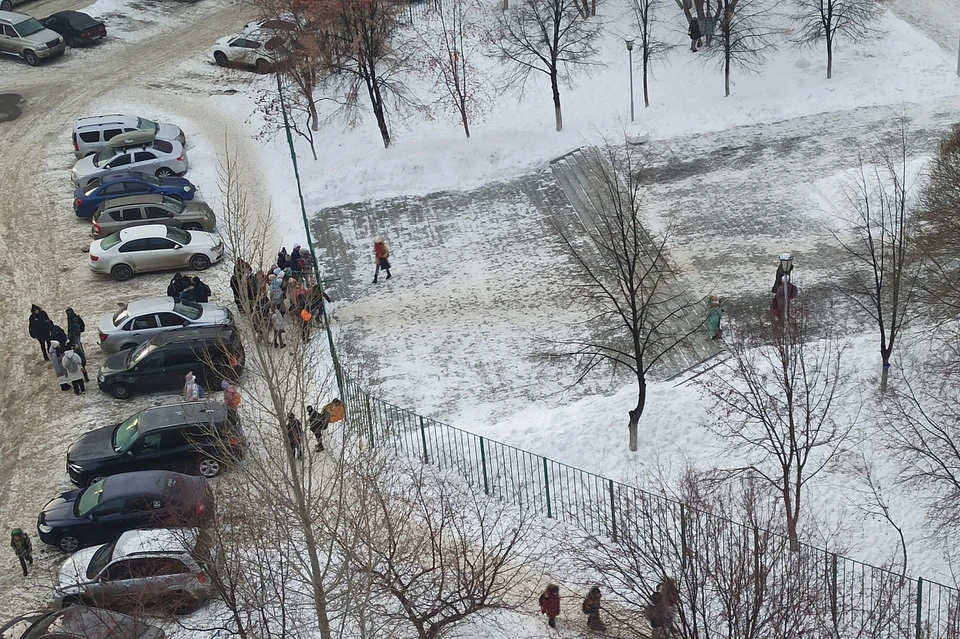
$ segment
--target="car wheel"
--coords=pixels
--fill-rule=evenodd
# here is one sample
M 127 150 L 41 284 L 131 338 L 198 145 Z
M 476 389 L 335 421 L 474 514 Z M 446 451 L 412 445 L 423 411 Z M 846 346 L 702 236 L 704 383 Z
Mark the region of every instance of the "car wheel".
M 176 615 L 183 615 L 188 614 L 196 610 L 199 606 L 199 602 L 187 593 L 183 592 L 174 592 L 166 596 L 166 607 Z
M 78 43 L 76 39 L 71 36 L 69 36 L 65 38 L 65 42 L 67 46 L 74 48 L 78 47 Z
M 255 67 L 258 72 L 264 74 L 271 72 L 271 66 L 270 62 L 261 58 L 256 60 Z
M 0 2 L 0 10 L 9 11 L 12 9 L 12 1 L 10 0 L 3 0 L 1 1 Z
M 162 167 L 156 171 L 155 175 L 159 178 L 170 177 L 175 175 L 174 171 L 166 167 Z
M 23 57 L 27 64 L 31 66 L 37 66 L 40 64 L 40 60 L 36 53 L 27 49 L 23 54 Z
M 196 223 L 190 223 L 192 224 L 187 224 L 183 226 L 184 230 L 193 231 L 203 231 L 203 229 L 201 225 Z
M 201 254 L 197 254 L 192 257 L 190 261 L 190 266 L 195 270 L 205 270 L 210 264 L 210 260 L 206 256 Z
M 204 457 L 199 461 L 198 468 L 199 474 L 208 479 L 214 478 L 219 474 L 221 469 L 220 464 L 217 460 L 208 457 Z
M 97 475 L 87 480 L 87 485 L 88 487 L 93 484 L 105 478 L 105 476 L 101 475 Z
M 115 266 L 111 271 L 112 276 L 118 281 L 126 281 L 132 278 L 133 274 L 133 269 L 129 266 L 125 264 L 121 264 Z
M 118 399 L 124 400 L 129 399 L 130 395 L 130 388 L 128 384 L 122 383 L 117 383 L 111 387 L 110 391 L 113 396 Z
M 79 549 L 81 545 L 79 539 L 72 535 L 62 535 L 57 540 L 57 546 L 62 550 L 69 553 L 72 553 Z
M 214 56 L 215 62 L 220 66 L 224 67 L 228 66 L 229 62 L 227 57 L 224 53 L 220 51 L 215 51 Z

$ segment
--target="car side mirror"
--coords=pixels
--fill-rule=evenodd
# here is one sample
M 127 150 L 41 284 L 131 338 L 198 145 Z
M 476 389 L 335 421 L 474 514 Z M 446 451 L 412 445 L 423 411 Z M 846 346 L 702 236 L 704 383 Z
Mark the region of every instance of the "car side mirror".
M 190 326 L 190 322 L 188 321 L 184 321 L 183 324 L 184 327 L 186 327 Z

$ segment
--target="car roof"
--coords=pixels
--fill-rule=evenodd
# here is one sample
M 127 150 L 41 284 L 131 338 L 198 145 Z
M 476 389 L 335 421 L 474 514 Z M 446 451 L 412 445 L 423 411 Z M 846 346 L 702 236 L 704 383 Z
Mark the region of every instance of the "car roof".
M 154 204 L 162 204 L 164 197 L 162 194 L 141 194 L 139 195 L 126 196 L 108 199 L 103 205 L 105 209 L 121 208 L 126 206 Z
M 107 476 L 103 481 L 104 498 L 112 498 L 132 496 L 160 494 L 165 492 L 171 481 L 179 481 L 189 477 L 188 476 L 170 471 L 148 470 L 144 471 L 136 471 Z
M 120 232 L 120 240 L 124 242 L 136 239 L 166 237 L 168 227 L 162 224 L 149 224 L 139 226 L 123 228 Z
M 142 180 L 143 173 L 136 171 L 120 171 L 118 172 L 105 174 L 97 177 L 100 181 L 101 185 L 116 181 L 129 180 Z
M 215 402 L 189 402 L 164 405 L 145 409 L 139 414 L 137 427 L 140 432 L 147 432 L 177 425 L 212 423 L 223 420 L 227 411 L 223 404 Z
M 104 115 L 89 116 L 78 118 L 75 123 L 75 128 L 99 126 L 109 124 L 121 124 L 133 122 L 137 122 L 137 116 L 133 116 L 121 114 L 106 114 Z
M 155 131 L 141 130 L 135 130 L 126 133 L 122 133 L 111 138 L 108 142 L 109 146 L 115 148 L 122 148 L 130 146 L 138 146 L 152 143 L 156 137 Z
M 229 339 L 236 330 L 231 326 L 221 326 L 196 327 L 186 328 L 163 332 L 151 338 L 149 342 L 157 346 L 161 346 L 185 342 L 199 342 L 218 339 Z
M 129 315 L 136 316 L 146 312 L 158 312 L 166 310 L 172 310 L 175 303 L 174 298 L 168 296 L 160 297 L 146 298 L 130 302 L 125 305 Z
M 196 544 L 199 534 L 198 528 L 183 528 L 181 529 L 168 529 L 134 530 L 123 533 L 119 538 L 114 548 L 113 559 L 129 556 L 134 554 L 151 553 L 189 552 Z
M 78 19 L 90 22 L 99 22 L 97 19 L 83 12 L 72 10 L 64 10 L 51 15 L 67 17 L 69 19 Z
M 9 21 L 13 23 L 17 23 L 21 22 L 26 19 L 33 17 L 26 14 L 10 11 L 4 11 L 0 10 L 0 20 L 4 20 Z

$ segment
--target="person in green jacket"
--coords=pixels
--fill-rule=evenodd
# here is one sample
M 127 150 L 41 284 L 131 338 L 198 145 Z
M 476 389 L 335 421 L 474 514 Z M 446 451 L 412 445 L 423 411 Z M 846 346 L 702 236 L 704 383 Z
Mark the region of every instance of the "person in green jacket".
M 723 302 L 723 298 L 716 295 L 711 295 L 709 299 L 709 304 L 706 316 L 706 324 L 711 336 L 712 341 L 722 337 L 721 321 L 724 311 L 722 307 Z
M 28 535 L 18 528 L 12 529 L 11 540 L 11 546 L 16 556 L 19 560 L 23 572 L 23 576 L 28 576 L 27 563 L 33 565 L 32 550 L 32 546 Z

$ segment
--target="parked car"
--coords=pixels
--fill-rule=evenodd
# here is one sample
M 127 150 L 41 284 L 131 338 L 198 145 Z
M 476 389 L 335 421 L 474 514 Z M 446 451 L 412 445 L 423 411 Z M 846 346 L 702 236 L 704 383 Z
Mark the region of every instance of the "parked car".
M 165 633 L 159 628 L 114 611 L 80 605 L 73 605 L 60 609 L 48 609 L 29 613 L 16 617 L 0 627 L 0 639 L 165 639 Z
M 248 23 L 244 26 L 240 34 L 242 36 L 255 35 L 266 32 L 289 33 L 297 31 L 298 27 L 296 23 L 293 19 L 283 19 L 274 18 L 270 19 L 260 20 Z
M 222 240 L 215 234 L 199 231 L 187 231 L 158 224 L 150 224 L 125 229 L 91 243 L 89 253 L 91 270 L 96 273 L 112 275 L 117 281 L 126 281 L 136 273 L 173 269 L 187 269 L 203 270 L 222 259 L 224 252 Z
M 156 139 L 153 131 L 132 131 L 110 139 L 106 147 L 98 153 L 79 159 L 72 170 L 71 179 L 76 186 L 86 186 L 94 179 L 113 172 L 131 170 L 153 174 L 159 177 L 167 177 L 185 173 L 189 167 L 187 156 L 180 142 Z
M 185 136 L 182 130 L 177 126 L 172 124 L 155 122 L 138 116 L 119 114 L 110 114 L 79 118 L 75 122 L 72 137 L 75 157 L 79 159 L 98 152 L 106 148 L 110 140 L 123 134 L 138 131 L 153 132 L 156 139 L 179 143 L 185 146 Z
M 44 27 L 61 35 L 64 39 L 66 44 L 71 47 L 76 47 L 102 40 L 107 34 L 105 24 L 101 21 L 94 18 L 85 13 L 77 11 L 68 10 L 55 13 L 40 21 Z
M 75 489 L 61 494 L 46 504 L 39 515 L 37 527 L 40 540 L 67 552 L 73 552 L 83 547 L 111 542 L 127 530 L 202 525 L 213 515 L 213 496 L 204 478 L 165 471 L 146 470 L 109 476 L 84 489 Z
M 167 297 L 157 297 L 139 300 L 122 305 L 118 311 L 102 315 L 98 322 L 99 337 L 101 350 L 107 353 L 113 353 L 135 347 L 150 338 L 163 332 L 190 327 L 229 326 L 234 324 L 233 314 L 227 307 L 212 303 L 200 303 Z
M 57 33 L 45 28 L 39 21 L 28 15 L 0 9 L 0 52 L 23 58 L 31 66 L 37 66 L 44 59 L 63 54 L 66 46 L 63 38 Z
M 193 372 L 200 387 L 219 390 L 222 379 L 237 382 L 244 369 L 245 355 L 239 334 L 235 327 L 190 328 L 162 333 L 131 350 L 122 351 L 107 358 L 97 376 L 98 388 L 118 399 L 127 399 L 138 393 L 178 390 L 184 386 L 186 373 Z
M 92 219 L 91 236 L 97 240 L 125 228 L 150 224 L 159 224 L 180 229 L 212 232 L 216 227 L 216 217 L 210 206 L 199 200 L 186 202 L 182 200 L 157 194 L 148 194 L 122 197 L 104 201 L 99 206 Z
M 217 569 L 209 535 L 196 528 L 179 529 L 134 530 L 123 533 L 117 541 L 93 548 L 86 548 L 67 558 L 60 568 L 55 590 L 58 601 L 67 606 L 80 602 L 92 606 L 138 610 L 157 607 L 173 613 L 188 613 L 217 595 L 210 573 Z
M 79 486 L 87 486 L 109 475 L 143 469 L 170 470 L 187 474 L 199 474 L 208 478 L 216 477 L 223 468 L 243 459 L 245 440 L 236 411 L 228 411 L 223 404 L 211 402 L 179 403 L 148 408 L 129 417 L 121 423 L 103 427 L 84 434 L 71 445 L 67 452 L 67 468 L 71 481 Z
M 151 174 L 129 171 L 123 171 L 104 175 L 75 190 L 74 210 L 77 217 L 92 217 L 100 203 L 110 199 L 134 195 L 158 194 L 186 201 L 194 200 L 198 189 L 188 180 L 181 177 L 169 177 L 159 178 Z
M 218 39 L 209 50 L 215 62 L 220 66 L 239 65 L 253 67 L 260 73 L 269 73 L 284 56 L 283 38 L 267 33 L 258 32 L 245 35 L 233 35 Z

